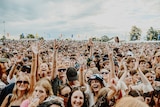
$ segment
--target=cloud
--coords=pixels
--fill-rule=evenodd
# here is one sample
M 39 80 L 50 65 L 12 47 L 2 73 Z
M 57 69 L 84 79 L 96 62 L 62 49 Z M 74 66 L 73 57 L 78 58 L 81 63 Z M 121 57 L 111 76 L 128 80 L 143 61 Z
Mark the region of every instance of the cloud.
M 1 16 L 0 19 L 1 22 L 5 21 L 6 32 L 9 32 L 11 35 L 16 36 L 20 35 L 22 33 L 28 34 L 30 33 L 34 34 L 38 33 L 38 34 L 43 36 L 49 34 L 55 38 L 58 38 L 60 34 L 64 34 L 66 37 L 70 37 L 72 34 L 76 35 L 101 36 L 106 35 L 110 36 L 119 35 L 122 37 L 130 32 L 132 26 L 136 25 L 137 27 L 141 28 L 144 34 L 151 26 L 156 29 L 160 29 L 159 25 L 160 21 L 160 12 L 159 14 L 160 6 L 160 1 L 158 0 L 117 0 L 75 0 L 26 0 L 1 0 L 0 8 L 0 12 Z M 0 34 L 2 35 L 4 30 L 4 26 L 2 22 L 0 25 Z

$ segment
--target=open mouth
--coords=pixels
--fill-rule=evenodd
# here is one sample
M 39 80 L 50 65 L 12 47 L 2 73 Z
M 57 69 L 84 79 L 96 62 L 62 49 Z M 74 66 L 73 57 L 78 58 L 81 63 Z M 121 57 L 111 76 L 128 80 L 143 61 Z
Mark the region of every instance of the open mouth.
M 98 90 L 99 89 L 98 85 L 94 85 L 92 88 L 94 89 L 92 90 Z

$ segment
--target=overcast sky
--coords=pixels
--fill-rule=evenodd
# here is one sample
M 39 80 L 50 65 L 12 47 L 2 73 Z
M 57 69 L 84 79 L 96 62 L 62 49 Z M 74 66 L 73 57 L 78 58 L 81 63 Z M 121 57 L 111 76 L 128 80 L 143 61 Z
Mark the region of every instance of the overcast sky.
M 52 39 L 55 38 L 59 38 L 62 33 L 62 38 L 71 38 L 72 34 L 74 39 L 81 38 L 87 38 L 95 36 L 101 36 L 106 35 L 110 37 L 119 35 L 121 39 L 125 37 L 124 36 L 128 35 L 131 30 L 131 27 L 135 25 L 142 30 L 142 34 L 145 35 L 147 30 L 152 26 L 155 29 L 160 29 L 160 0 L 0 0 L 0 38 L 4 33 L 4 25 L 5 27 L 5 32 L 10 34 L 9 38 L 19 38 L 20 34 L 24 33 L 24 35 L 31 34 L 37 34 L 46 38 Z

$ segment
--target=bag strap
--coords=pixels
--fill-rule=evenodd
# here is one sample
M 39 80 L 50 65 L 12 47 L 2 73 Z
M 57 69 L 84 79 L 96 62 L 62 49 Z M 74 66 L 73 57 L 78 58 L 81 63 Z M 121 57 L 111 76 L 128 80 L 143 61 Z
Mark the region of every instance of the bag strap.
M 9 94 L 8 99 L 8 103 L 7 101 L 6 107 L 8 107 L 10 105 L 10 101 L 12 96 L 12 94 Z

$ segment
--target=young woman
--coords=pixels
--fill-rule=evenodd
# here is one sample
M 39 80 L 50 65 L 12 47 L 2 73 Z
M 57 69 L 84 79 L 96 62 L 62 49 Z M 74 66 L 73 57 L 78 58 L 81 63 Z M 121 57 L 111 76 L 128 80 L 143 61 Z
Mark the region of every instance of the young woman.
M 80 87 L 76 87 L 78 88 L 74 88 L 71 93 L 69 98 L 68 101 L 67 107 L 88 107 L 87 99 L 86 96 L 83 91 L 80 90 Z
M 6 107 L 15 106 L 19 107 L 23 100 L 24 100 L 28 97 L 28 93 L 30 89 L 30 84 L 29 77 L 25 75 L 20 75 L 17 79 L 16 83 L 13 90 L 12 94 L 7 95 L 2 104 L 1 107 Z
M 22 103 L 20 107 L 35 107 L 42 103 L 44 101 L 50 96 L 53 95 L 52 88 L 48 79 L 44 78 L 41 79 L 36 83 L 35 88 L 34 90 L 31 98 L 27 99 L 24 101 Z
M 158 81 L 160 81 L 160 64 L 158 64 L 157 66 L 156 64 L 155 70 L 156 76 L 155 80 Z

